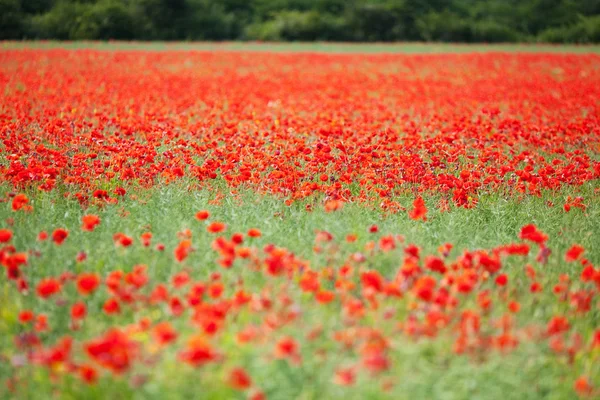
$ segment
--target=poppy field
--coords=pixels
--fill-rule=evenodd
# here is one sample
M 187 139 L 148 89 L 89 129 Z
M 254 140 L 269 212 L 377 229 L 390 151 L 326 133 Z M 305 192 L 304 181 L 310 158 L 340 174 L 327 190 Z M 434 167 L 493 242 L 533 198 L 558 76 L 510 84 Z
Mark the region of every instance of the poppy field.
M 586 52 L 450 52 L 438 54 L 214 51 L 6 47 L 0 54 L 0 398 L 163 398 L 316 399 L 328 398 L 461 399 L 558 398 L 600 398 L 600 55 Z

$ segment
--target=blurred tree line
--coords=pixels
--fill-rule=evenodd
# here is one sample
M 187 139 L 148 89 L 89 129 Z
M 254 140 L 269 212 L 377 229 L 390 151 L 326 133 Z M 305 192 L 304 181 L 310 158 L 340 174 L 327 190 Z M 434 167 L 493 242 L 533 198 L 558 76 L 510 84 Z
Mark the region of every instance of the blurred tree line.
M 432 41 L 455 42 L 510 42 L 527 41 L 581 43 L 600 42 L 600 0 L 0 0 L 0 39 L 46 39 L 199 40 L 350 41 Z

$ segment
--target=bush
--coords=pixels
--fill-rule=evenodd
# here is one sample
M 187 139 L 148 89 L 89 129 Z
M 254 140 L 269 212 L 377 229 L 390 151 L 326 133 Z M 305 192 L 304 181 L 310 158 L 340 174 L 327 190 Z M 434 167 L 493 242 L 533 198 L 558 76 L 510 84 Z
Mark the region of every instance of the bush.
M 184 38 L 190 40 L 220 40 L 233 39 L 240 34 L 241 28 L 238 23 L 234 14 L 227 12 L 221 4 L 209 1 L 201 1 L 195 0 L 188 3 L 189 14 L 184 18 L 183 22 Z
M 509 27 L 493 21 L 479 21 L 471 24 L 471 40 L 475 42 L 498 43 L 503 43 L 516 42 L 522 39 L 521 35 L 517 32 Z
M 269 41 L 303 41 L 326 40 L 337 41 L 349 39 L 348 31 L 343 19 L 326 13 L 322 14 L 315 11 L 302 12 L 300 11 L 283 11 L 275 14 L 273 19 L 263 22 L 250 25 L 246 30 L 245 35 L 247 39 Z
M 418 40 L 454 42 L 512 42 L 526 40 L 559 43 L 599 43 L 600 7 L 598 0 L 322 0 L 0 0 L 0 39 L 40 38 L 65 40 L 82 39 L 196 40 L 230 40 L 249 39 L 287 41 L 395 41 Z
M 313 11 L 306 12 L 292 11 L 284 11 L 277 14 L 275 18 L 280 29 L 280 35 L 283 40 L 296 41 L 311 41 L 319 39 L 318 34 L 320 21 L 319 14 Z
M 137 38 L 145 40 L 180 40 L 186 38 L 187 29 L 186 20 L 190 15 L 191 9 L 189 6 L 189 0 L 130 0 L 126 3 L 130 9 L 136 24 L 137 32 Z
M 579 21 L 574 25 L 557 28 L 550 28 L 541 33 L 538 37 L 538 42 L 557 43 L 596 43 L 600 42 L 600 16 L 594 16 L 592 17 L 581 17 Z
M 33 15 L 45 13 L 51 9 L 55 2 L 54 0 L 21 0 L 21 10 L 26 14 L 31 14 Z
M 457 15 L 448 11 L 439 13 L 435 12 L 431 12 L 416 21 L 416 26 L 418 31 L 422 38 L 426 41 L 457 42 L 471 42 L 473 37 L 470 25 L 468 22 Z
M 0 39 L 12 39 L 21 38 L 23 34 L 23 16 L 19 0 L 0 0 Z
M 369 3 L 358 6 L 354 9 L 349 17 L 350 25 L 354 40 L 361 41 L 385 41 L 402 40 L 404 37 L 404 28 L 400 23 L 400 15 L 391 7 L 389 7 L 385 4 L 367 4 Z
M 59 2 L 47 13 L 33 16 L 28 27 L 29 36 L 40 39 L 51 39 L 66 40 L 73 39 L 78 31 L 83 29 L 79 26 L 82 21 L 82 17 L 86 10 L 92 6 L 85 4 L 72 4 L 65 2 Z
M 105 0 L 90 6 L 84 6 L 80 8 L 81 13 L 72 22 L 69 39 L 98 39 L 103 40 L 114 39 L 129 40 L 135 37 L 133 17 L 127 8 L 118 0 Z

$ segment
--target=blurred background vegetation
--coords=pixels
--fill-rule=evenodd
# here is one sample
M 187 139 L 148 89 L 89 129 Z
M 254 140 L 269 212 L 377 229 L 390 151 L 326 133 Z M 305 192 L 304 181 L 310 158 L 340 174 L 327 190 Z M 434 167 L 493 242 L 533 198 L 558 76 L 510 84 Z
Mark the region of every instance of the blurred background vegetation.
M 250 40 L 273 41 L 401 41 L 596 43 L 600 42 L 600 0 L 0 0 L 0 39 L 49 39 L 72 40 L 94 39 L 99 40 Z

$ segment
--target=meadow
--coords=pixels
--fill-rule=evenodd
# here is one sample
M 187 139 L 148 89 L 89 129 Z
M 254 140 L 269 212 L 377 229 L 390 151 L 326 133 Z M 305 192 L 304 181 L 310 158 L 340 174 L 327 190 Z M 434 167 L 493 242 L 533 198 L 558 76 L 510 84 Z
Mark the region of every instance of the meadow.
M 0 375 L 0 398 L 79 398 L 418 399 L 568 399 L 600 397 L 600 58 L 597 47 L 417 45 L 105 43 L 0 43 Z

